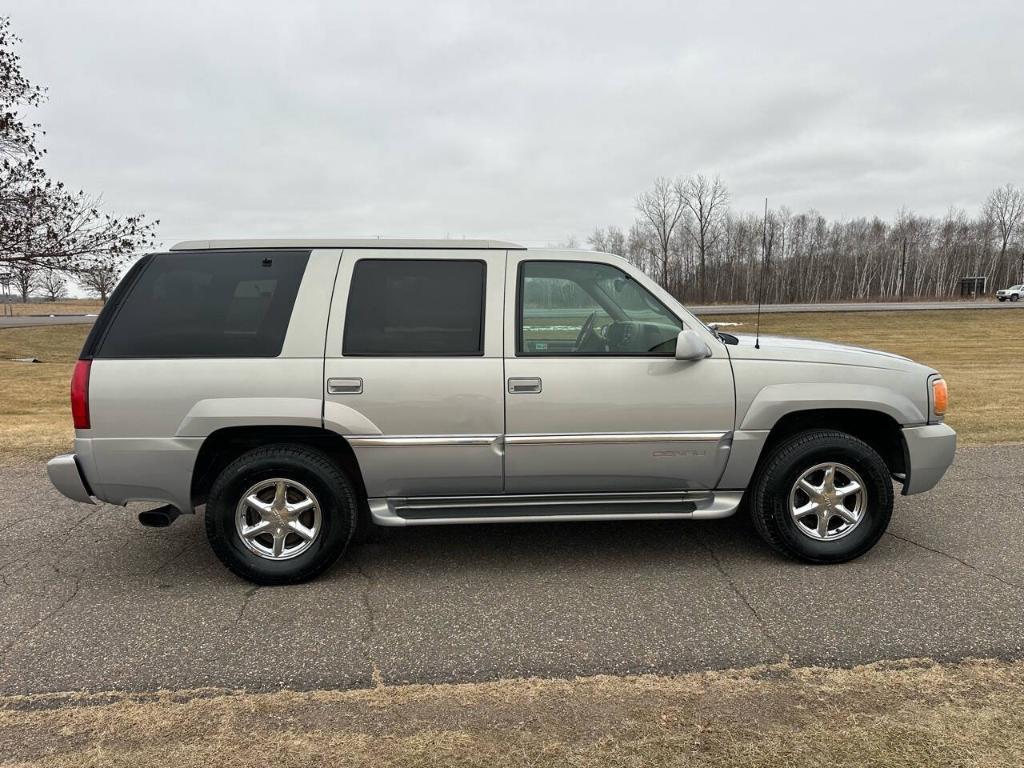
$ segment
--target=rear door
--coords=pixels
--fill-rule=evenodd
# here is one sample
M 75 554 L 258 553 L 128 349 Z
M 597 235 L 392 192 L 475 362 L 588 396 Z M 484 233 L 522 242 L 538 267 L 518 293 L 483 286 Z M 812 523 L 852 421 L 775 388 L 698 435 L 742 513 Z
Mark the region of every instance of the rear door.
M 355 451 L 370 498 L 501 493 L 503 482 L 501 443 L 503 420 L 502 300 L 506 252 L 502 250 L 437 250 L 353 249 L 343 251 L 334 292 L 324 363 L 325 426 L 346 434 Z

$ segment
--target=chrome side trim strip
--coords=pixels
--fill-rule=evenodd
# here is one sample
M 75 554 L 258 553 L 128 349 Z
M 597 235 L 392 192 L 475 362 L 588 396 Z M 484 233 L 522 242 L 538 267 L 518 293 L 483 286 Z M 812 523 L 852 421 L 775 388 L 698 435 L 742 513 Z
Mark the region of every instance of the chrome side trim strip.
M 489 446 L 501 440 L 499 436 L 475 435 L 477 436 L 385 436 L 349 437 L 348 441 L 354 447 L 391 447 L 400 446 L 404 447 L 423 446 Z
M 579 434 L 532 434 L 510 435 L 505 438 L 505 443 L 513 445 L 578 444 L 616 444 L 662 442 L 717 442 L 727 435 L 727 432 L 668 432 L 664 433 L 601 433 Z
M 393 498 L 389 500 L 395 510 L 410 508 L 421 509 L 450 509 L 492 507 L 512 508 L 517 507 L 594 505 L 677 504 L 689 501 L 706 500 L 711 494 L 706 491 L 658 491 L 654 492 L 613 492 L 595 495 L 566 493 L 552 494 L 521 494 L 442 497 L 423 497 Z
M 440 525 L 451 524 L 568 521 L 684 519 L 716 519 L 731 516 L 739 505 L 744 491 L 693 491 L 672 493 L 600 494 L 589 495 L 573 494 L 486 496 L 464 497 L 372 498 L 368 500 L 373 521 L 381 526 Z
M 347 439 L 353 447 L 420 446 L 489 446 L 501 441 L 513 445 L 567 445 L 590 444 L 620 444 L 662 442 L 718 442 L 729 432 L 665 432 L 661 433 L 592 433 L 570 434 L 525 434 L 504 436 L 478 435 L 458 435 L 450 436 L 434 435 L 412 436 L 351 436 Z

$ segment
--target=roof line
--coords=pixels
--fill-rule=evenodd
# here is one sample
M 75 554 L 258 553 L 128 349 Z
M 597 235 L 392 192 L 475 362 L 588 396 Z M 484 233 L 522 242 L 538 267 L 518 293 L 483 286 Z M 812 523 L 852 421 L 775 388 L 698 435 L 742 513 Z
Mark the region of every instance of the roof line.
M 173 251 L 256 249 L 284 249 L 288 248 L 311 249 L 426 249 L 525 250 L 525 246 L 509 242 L 490 240 L 420 239 L 372 239 L 368 238 L 348 239 L 313 238 L 307 239 L 273 238 L 271 239 L 235 239 L 193 240 L 178 242 L 169 249 Z

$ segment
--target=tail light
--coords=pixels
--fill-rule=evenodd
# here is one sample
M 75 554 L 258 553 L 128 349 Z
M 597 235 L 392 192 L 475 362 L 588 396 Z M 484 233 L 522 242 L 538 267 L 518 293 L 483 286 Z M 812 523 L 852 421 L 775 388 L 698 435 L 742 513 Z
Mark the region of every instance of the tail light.
M 71 407 L 74 425 L 74 429 L 90 429 L 89 398 L 89 383 L 91 360 L 78 360 L 74 369 L 71 382 Z

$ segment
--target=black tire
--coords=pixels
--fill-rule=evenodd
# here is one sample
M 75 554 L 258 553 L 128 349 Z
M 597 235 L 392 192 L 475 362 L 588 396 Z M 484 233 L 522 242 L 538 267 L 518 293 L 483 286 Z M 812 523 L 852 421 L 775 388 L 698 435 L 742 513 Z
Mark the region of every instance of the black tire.
M 1005 301 L 1005 297 L 998 297 L 998 301 L 1000 302 L 1004 302 Z
M 1010 301 L 1014 302 L 1018 301 L 1020 297 L 1018 294 L 1015 294 L 1010 297 Z
M 893 485 L 888 468 L 877 452 L 867 444 L 852 435 L 833 430 L 808 430 L 788 438 L 774 448 L 761 464 L 748 491 L 750 513 L 756 529 L 762 538 L 775 550 L 788 556 L 808 562 L 821 564 L 846 562 L 862 555 L 874 546 L 887 529 L 893 509 Z M 836 462 L 846 465 L 858 473 L 863 481 L 865 492 L 864 510 L 858 523 L 844 537 L 831 540 L 817 540 L 802 532 L 790 512 L 790 492 L 801 475 L 812 467 L 827 462 Z
M 252 450 L 240 456 L 223 470 L 213 484 L 206 504 L 205 523 L 207 536 L 213 550 L 222 563 L 240 577 L 260 585 L 279 585 L 303 582 L 316 577 L 335 562 L 345 551 L 357 527 L 358 501 L 353 485 L 339 466 L 326 455 L 317 450 L 302 445 L 278 444 Z M 236 509 L 246 491 L 262 481 L 279 477 L 298 482 L 311 491 L 319 504 L 321 515 L 319 533 L 306 550 L 289 559 L 281 560 L 266 559 L 246 549 L 235 525 Z

